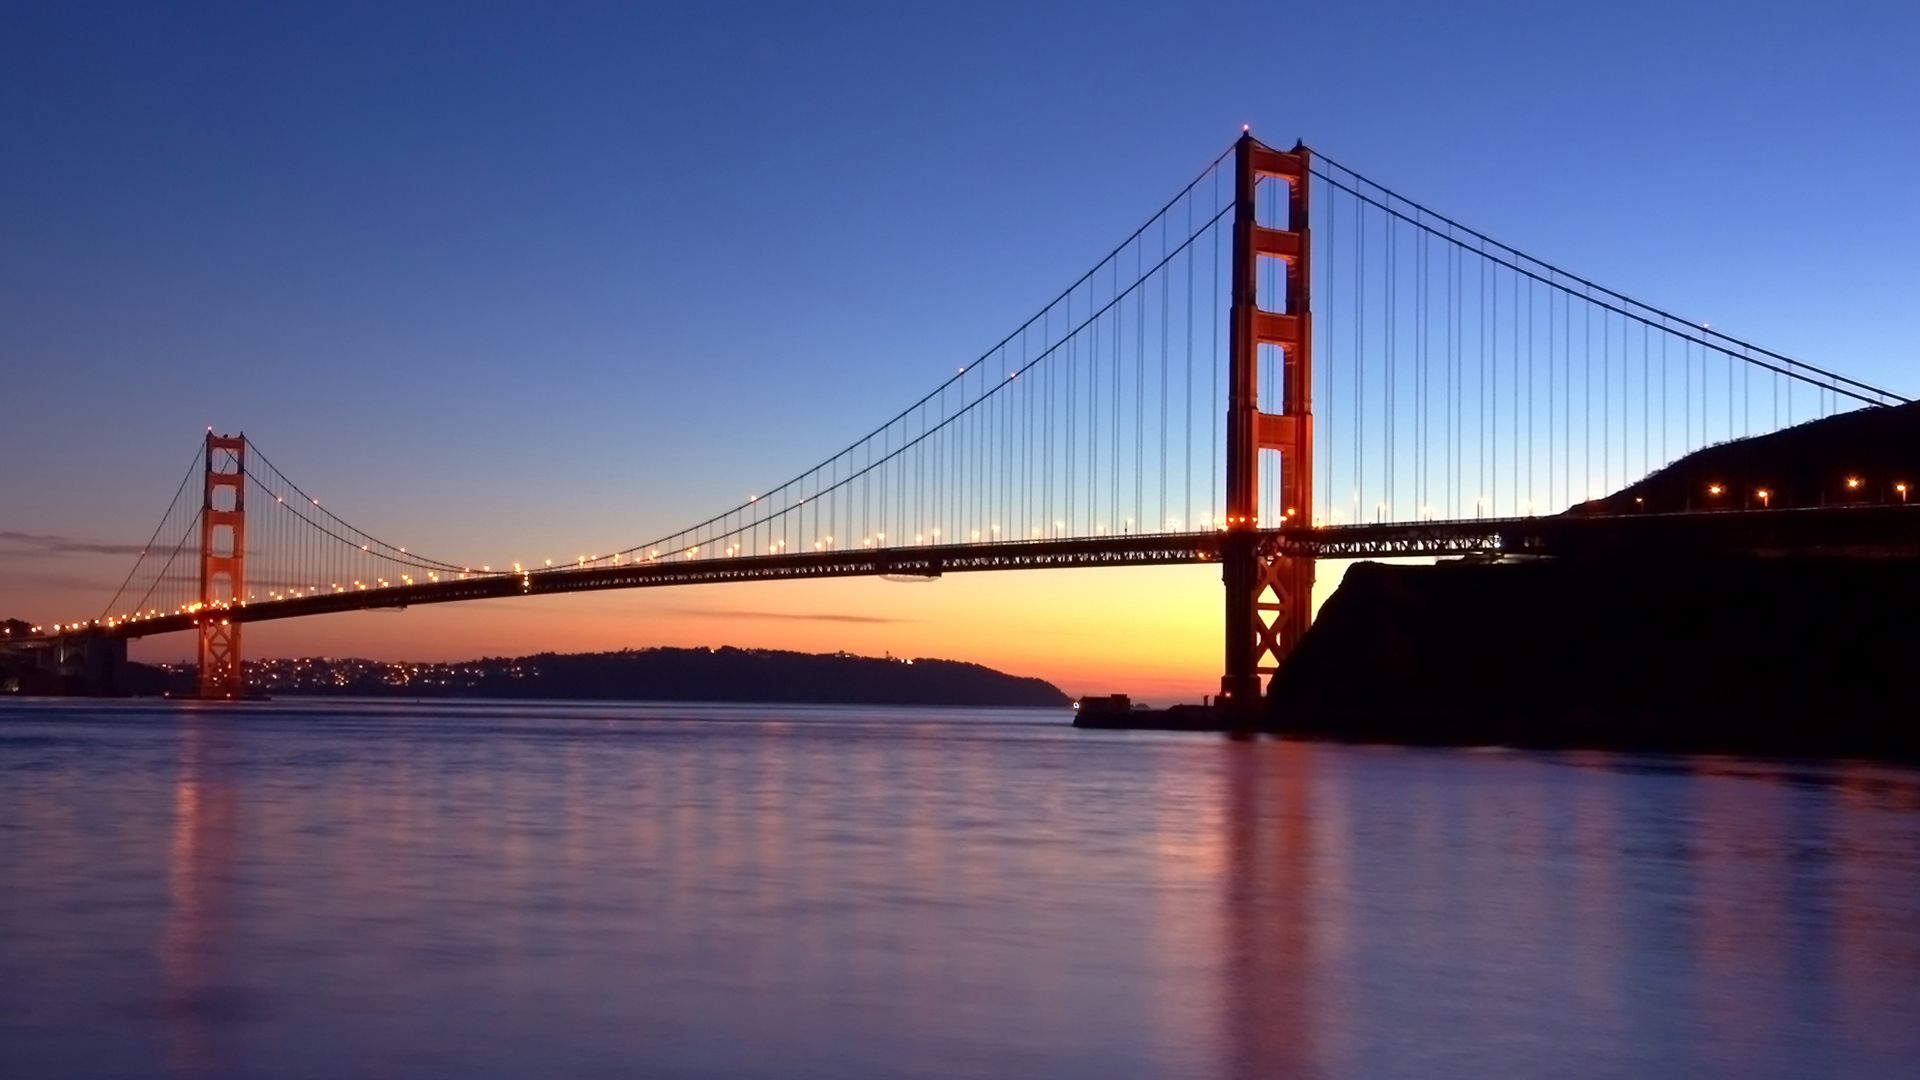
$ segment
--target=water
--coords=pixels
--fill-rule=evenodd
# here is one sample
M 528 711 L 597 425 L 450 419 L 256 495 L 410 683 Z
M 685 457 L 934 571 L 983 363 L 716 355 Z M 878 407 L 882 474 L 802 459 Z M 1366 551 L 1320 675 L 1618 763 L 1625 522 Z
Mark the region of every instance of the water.
M 656 1076 L 660 1077 L 1759 1076 L 1911 1076 L 1920 1046 L 1920 772 L 1870 765 L 1784 765 L 1726 759 L 1417 750 L 1078 732 L 1041 713 L 542 705 L 285 702 L 219 709 L 88 703 L 0 703 L 0 1068 L 7 1077 Z

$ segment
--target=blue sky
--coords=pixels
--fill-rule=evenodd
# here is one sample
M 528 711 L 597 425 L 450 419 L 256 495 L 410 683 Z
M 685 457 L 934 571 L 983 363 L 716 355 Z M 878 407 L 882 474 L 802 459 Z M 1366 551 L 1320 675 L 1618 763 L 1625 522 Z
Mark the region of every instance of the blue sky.
M 0 530 L 139 541 L 204 426 L 247 430 L 293 476 L 355 521 L 428 550 L 605 549 L 694 518 L 834 450 L 990 344 L 1084 268 L 1249 124 L 1270 143 L 1308 142 L 1431 205 L 1572 269 L 1784 351 L 1913 394 L 1916 327 L 1920 81 L 1910 69 L 1920 10 L 1900 4 L 463 5 L 13 4 L 0 17 L 0 406 L 14 463 L 0 475 Z M 45 617 L 50 583 L 90 577 L 13 561 L 0 588 Z

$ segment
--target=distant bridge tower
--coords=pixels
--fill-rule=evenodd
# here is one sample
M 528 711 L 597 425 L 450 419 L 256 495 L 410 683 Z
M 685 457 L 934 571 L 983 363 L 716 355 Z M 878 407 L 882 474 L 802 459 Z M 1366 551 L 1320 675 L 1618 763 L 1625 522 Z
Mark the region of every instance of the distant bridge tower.
M 245 599 L 245 436 L 216 435 L 210 428 L 206 434 L 203 508 L 201 513 L 199 610 L 197 620 L 198 642 L 198 696 L 204 698 L 239 698 L 244 689 L 240 649 L 241 625 L 227 614 L 228 606 L 237 606 Z
M 1312 472 L 1310 246 L 1308 226 L 1309 151 L 1301 143 L 1286 153 L 1268 148 L 1246 133 L 1236 143 L 1226 461 L 1227 538 L 1222 558 L 1225 590 L 1225 665 L 1220 696 L 1229 707 L 1251 712 L 1261 702 L 1264 683 L 1306 631 L 1309 622 L 1314 568 L 1311 558 L 1283 556 L 1262 548 L 1259 529 L 1312 524 Z M 1256 188 L 1264 176 L 1288 185 L 1286 226 L 1264 226 L 1256 219 Z M 1278 414 L 1260 411 L 1259 366 L 1262 345 L 1279 349 L 1282 390 Z M 1279 520 L 1260 521 L 1259 495 L 1262 458 L 1265 451 L 1278 452 Z M 1284 266 L 1284 311 L 1261 310 L 1256 299 L 1260 269 L 1269 259 Z

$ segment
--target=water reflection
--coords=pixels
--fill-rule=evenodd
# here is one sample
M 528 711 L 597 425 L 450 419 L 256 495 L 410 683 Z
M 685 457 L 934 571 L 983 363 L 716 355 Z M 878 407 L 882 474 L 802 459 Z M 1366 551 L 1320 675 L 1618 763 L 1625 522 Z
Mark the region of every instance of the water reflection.
M 0 833 L 0 1075 L 340 1076 L 353 1074 L 848 1077 L 1086 1076 L 1897 1075 L 1920 1049 L 1920 773 L 1866 765 L 1792 766 L 1721 759 L 1455 752 L 1071 732 L 1048 715 L 282 703 L 198 714 L 151 707 L 39 706 L 0 713 L 0 789 L 12 811 Z
M 164 928 L 158 949 L 163 985 L 159 1003 L 168 1031 L 168 1061 L 175 1069 L 188 1072 L 205 1070 L 214 1066 L 217 1031 L 246 1006 L 239 992 L 222 984 L 220 968 L 225 944 L 232 934 L 230 881 L 234 861 L 236 793 L 219 768 L 209 760 L 209 719 L 189 714 L 179 721 L 179 772 L 173 788 L 173 827 L 168 853 L 169 890 Z
M 1311 753 L 1302 743 L 1263 741 L 1227 741 L 1220 744 L 1225 759 L 1227 859 L 1225 863 L 1221 1024 L 1224 1030 L 1221 1075 L 1240 1077 L 1305 1076 L 1325 1071 L 1316 1043 L 1320 1003 L 1313 988 L 1333 985 L 1318 969 L 1314 943 L 1320 912 L 1315 909 Z

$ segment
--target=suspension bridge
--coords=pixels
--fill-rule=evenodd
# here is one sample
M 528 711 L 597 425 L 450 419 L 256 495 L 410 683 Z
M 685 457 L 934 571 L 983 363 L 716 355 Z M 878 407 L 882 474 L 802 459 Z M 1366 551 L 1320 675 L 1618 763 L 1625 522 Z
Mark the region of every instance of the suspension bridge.
M 1671 313 L 1490 238 L 1304 146 L 1277 150 L 1244 133 L 1142 224 L 1005 337 L 822 462 L 679 530 L 553 566 L 414 552 L 351 523 L 298 486 L 248 436 L 205 432 L 168 507 L 121 585 L 96 614 L 31 628 L 36 643 L 110 641 L 175 631 L 197 634 L 201 697 L 242 697 L 241 630 L 249 622 L 490 598 L 717 582 L 1217 562 L 1224 585 L 1222 705 L 1249 709 L 1307 626 L 1317 559 L 1474 553 L 1551 555 L 1595 548 L 1620 551 L 1783 549 L 1920 537 L 1897 467 L 1820 485 L 1706 488 L 1618 506 L 1604 497 L 1698 449 L 1851 410 L 1905 405 L 1906 398 Z

